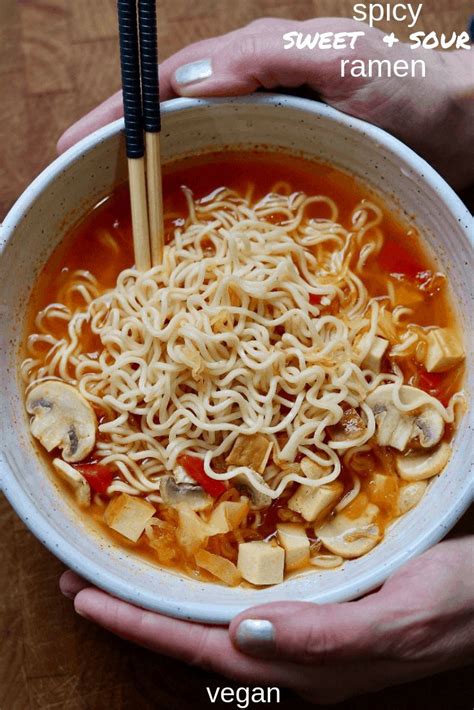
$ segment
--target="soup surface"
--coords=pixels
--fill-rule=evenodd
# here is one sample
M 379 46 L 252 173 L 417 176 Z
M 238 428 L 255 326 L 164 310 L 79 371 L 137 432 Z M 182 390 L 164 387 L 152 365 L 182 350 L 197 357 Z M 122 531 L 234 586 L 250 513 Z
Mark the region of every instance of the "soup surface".
M 416 230 L 401 224 L 376 195 L 347 175 L 331 167 L 278 153 L 228 153 L 205 155 L 164 167 L 165 240 L 167 244 L 164 263 L 143 276 L 134 270 L 128 186 L 123 184 L 92 210 L 68 235 L 43 269 L 30 302 L 21 370 L 33 435 L 43 444 L 52 470 L 72 493 L 85 516 L 92 516 L 113 538 L 157 563 L 203 579 L 229 584 L 272 584 L 306 567 L 332 568 L 370 551 L 383 537 L 388 524 L 420 501 L 430 478 L 442 472 L 448 460 L 455 421 L 462 408 L 463 351 L 444 276 L 431 260 Z

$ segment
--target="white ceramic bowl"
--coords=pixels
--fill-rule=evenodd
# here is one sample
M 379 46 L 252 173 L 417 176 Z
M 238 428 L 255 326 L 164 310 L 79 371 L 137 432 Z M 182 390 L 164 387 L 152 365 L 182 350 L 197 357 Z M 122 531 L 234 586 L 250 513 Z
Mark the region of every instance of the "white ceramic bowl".
M 466 509 L 472 496 L 468 462 L 470 452 L 468 414 L 464 418 L 455 439 L 455 451 L 447 470 L 432 483 L 421 503 L 393 526 L 383 542 L 365 557 L 346 563 L 341 569 L 308 573 L 263 590 L 230 588 L 195 581 L 148 564 L 93 531 L 47 474 L 30 438 L 17 371 L 18 355 L 26 305 L 38 273 L 71 224 L 127 174 L 120 120 L 89 136 L 55 161 L 28 187 L 7 216 L 2 228 L 1 293 L 3 324 L 1 328 L 2 370 L 7 373 L 2 389 L 3 461 L 1 465 L 1 481 L 4 493 L 30 530 L 64 563 L 101 588 L 135 604 L 170 615 L 213 623 L 226 623 L 239 611 L 259 603 L 281 600 L 306 600 L 321 603 L 352 599 L 376 587 L 405 562 L 442 538 Z M 435 257 L 449 276 L 465 334 L 473 333 L 469 296 L 472 289 L 471 252 L 472 218 L 457 196 L 429 165 L 401 143 L 379 129 L 318 103 L 293 97 L 261 94 L 233 99 L 201 100 L 178 99 L 163 104 L 163 156 L 165 160 L 221 146 L 254 146 L 259 144 L 304 152 L 307 156 L 326 160 L 358 176 L 381 193 L 388 205 L 410 219 L 413 214 Z

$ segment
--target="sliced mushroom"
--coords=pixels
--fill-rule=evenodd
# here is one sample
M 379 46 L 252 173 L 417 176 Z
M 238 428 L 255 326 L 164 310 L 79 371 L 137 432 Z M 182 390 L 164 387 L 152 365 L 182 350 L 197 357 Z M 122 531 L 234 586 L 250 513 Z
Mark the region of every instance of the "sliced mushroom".
M 173 473 L 176 483 L 180 485 L 184 483 L 189 484 L 196 485 L 196 481 L 187 473 L 183 466 L 178 464 L 173 470 Z
M 178 484 L 172 475 L 166 475 L 161 478 L 160 487 L 160 494 L 164 504 L 171 507 L 175 507 L 181 503 L 186 503 L 193 511 L 201 511 L 211 506 L 213 500 L 199 485 L 184 483 Z
M 423 412 L 416 416 L 414 422 L 415 426 L 419 431 L 418 436 L 419 442 L 423 448 L 430 448 L 438 443 L 443 435 L 444 431 L 444 421 L 438 411 L 431 407 L 427 407 Z
M 424 481 L 419 481 L 415 482 L 409 483 L 400 488 L 398 502 L 398 513 L 401 515 L 407 512 L 417 505 L 423 496 L 426 490 L 428 484 Z
M 329 522 L 315 530 L 317 536 L 328 550 L 345 559 L 357 558 L 369 552 L 380 540 L 381 534 L 379 527 L 374 521 L 379 513 L 379 508 L 369 502 L 362 514 L 357 518 L 351 518 L 342 512 L 337 515 Z
M 62 450 L 62 456 L 65 461 L 78 462 L 85 458 L 92 450 L 95 444 L 97 424 L 95 413 L 91 406 L 75 388 L 63 382 L 53 380 L 43 382 L 33 387 L 28 394 L 26 401 L 26 409 L 33 417 L 30 424 L 32 435 L 38 439 L 48 452 L 58 447 Z
M 441 472 L 446 465 L 451 454 L 451 448 L 445 441 L 433 451 L 405 455 L 396 457 L 396 465 L 398 473 L 403 480 L 410 481 L 421 481 L 432 477 Z
M 376 432 L 376 441 L 381 446 L 391 446 L 401 451 L 405 450 L 411 441 L 418 440 L 421 446 L 425 448 L 430 448 L 439 442 L 444 432 L 444 421 L 436 406 L 437 400 L 416 387 L 402 385 L 399 390 L 399 396 L 402 404 L 407 405 L 420 401 L 420 406 L 406 412 L 399 410 L 393 402 L 393 394 L 398 385 L 394 384 L 388 384 L 377 387 L 367 398 L 366 403 L 374 413 L 377 427 Z
M 338 423 L 330 428 L 330 434 L 331 440 L 337 442 L 351 440 L 359 438 L 366 429 L 366 425 L 354 407 L 350 407 L 342 416 Z
M 250 500 L 250 508 L 254 510 L 260 510 L 268 507 L 272 502 L 272 498 L 268 495 L 257 490 L 249 479 L 245 474 L 238 474 L 231 480 L 233 485 L 243 494 L 248 496 Z M 255 477 L 263 484 L 266 484 L 263 478 L 259 473 L 254 472 Z
M 77 503 L 82 507 L 89 507 L 91 502 L 91 490 L 89 485 L 84 476 L 72 466 L 61 459 L 55 458 L 53 461 L 53 466 L 61 477 L 73 490 Z

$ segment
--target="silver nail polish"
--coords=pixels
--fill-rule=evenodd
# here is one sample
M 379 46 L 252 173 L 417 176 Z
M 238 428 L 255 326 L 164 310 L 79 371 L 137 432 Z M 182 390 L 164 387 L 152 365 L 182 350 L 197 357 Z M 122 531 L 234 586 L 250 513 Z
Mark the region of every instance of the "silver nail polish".
M 186 64 L 178 68 L 175 73 L 175 79 L 178 84 L 183 85 L 187 85 L 203 81 L 212 75 L 212 65 L 210 59 L 204 59 Z
M 251 655 L 271 655 L 275 648 L 275 629 L 272 623 L 268 620 L 250 619 L 246 619 L 239 624 L 236 634 L 236 643 L 240 650 Z

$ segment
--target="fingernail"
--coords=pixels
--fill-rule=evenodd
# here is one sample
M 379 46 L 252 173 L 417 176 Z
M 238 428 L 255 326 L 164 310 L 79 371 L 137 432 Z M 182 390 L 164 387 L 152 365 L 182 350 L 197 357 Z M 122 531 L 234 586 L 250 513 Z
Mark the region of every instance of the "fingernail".
M 62 594 L 68 599 L 73 600 L 79 590 L 78 591 L 77 585 L 73 583 L 75 581 L 71 579 L 71 575 L 68 571 L 61 576 L 59 583 L 59 587 Z
M 74 600 L 76 596 L 80 591 L 88 586 L 88 582 L 70 570 L 66 570 L 61 576 L 59 582 L 60 590 L 65 597 L 71 600 Z
M 75 596 L 76 596 L 76 592 L 68 589 L 62 588 L 60 588 L 61 593 L 68 599 L 73 600 L 74 600 Z
M 236 642 L 239 649 L 243 652 L 252 655 L 270 655 L 275 649 L 275 629 L 272 623 L 268 620 L 250 619 L 246 619 L 239 624 L 236 634 Z
M 204 59 L 186 64 L 178 68 L 175 73 L 175 79 L 178 84 L 183 85 L 187 85 L 197 83 L 209 78 L 212 74 L 212 65 L 210 59 Z

